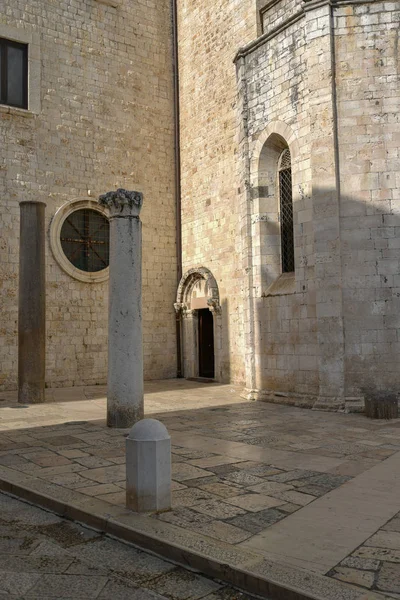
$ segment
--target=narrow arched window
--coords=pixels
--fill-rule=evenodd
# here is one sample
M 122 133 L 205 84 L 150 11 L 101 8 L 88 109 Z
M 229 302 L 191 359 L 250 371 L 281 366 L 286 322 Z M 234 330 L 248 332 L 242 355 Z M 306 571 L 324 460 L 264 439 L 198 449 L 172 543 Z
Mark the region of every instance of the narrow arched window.
M 278 162 L 279 184 L 280 212 L 281 236 L 281 260 L 283 273 L 291 272 L 295 271 L 294 252 L 293 208 L 292 193 L 291 158 L 290 152 L 287 147 L 281 154 Z

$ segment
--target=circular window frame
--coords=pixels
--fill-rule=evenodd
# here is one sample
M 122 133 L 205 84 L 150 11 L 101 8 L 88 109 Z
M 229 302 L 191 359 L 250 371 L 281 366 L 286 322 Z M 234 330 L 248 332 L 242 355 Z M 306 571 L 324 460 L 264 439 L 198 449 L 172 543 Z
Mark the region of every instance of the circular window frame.
M 89 283 L 100 283 L 109 279 L 109 267 L 96 272 L 87 272 L 77 268 L 69 261 L 63 250 L 61 243 L 61 230 L 66 218 L 74 212 L 81 209 L 87 209 L 94 210 L 109 219 L 109 210 L 99 205 L 96 201 L 87 199 L 76 199 L 68 202 L 61 206 L 56 212 L 50 224 L 50 244 L 53 255 L 59 266 L 71 277 L 82 282 Z

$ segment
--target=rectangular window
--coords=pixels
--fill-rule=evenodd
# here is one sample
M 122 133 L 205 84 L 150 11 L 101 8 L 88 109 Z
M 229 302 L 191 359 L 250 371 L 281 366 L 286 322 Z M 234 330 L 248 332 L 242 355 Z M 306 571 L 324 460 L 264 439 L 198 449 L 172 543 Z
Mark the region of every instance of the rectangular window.
M 11 106 L 28 109 L 28 45 L 1 38 L 0 39 L 0 103 Z

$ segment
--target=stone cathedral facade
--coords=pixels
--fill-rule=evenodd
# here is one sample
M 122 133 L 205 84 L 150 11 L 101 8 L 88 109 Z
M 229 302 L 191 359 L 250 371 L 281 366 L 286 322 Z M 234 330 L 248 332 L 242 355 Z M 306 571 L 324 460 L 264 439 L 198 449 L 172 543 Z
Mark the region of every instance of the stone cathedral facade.
M 400 168 L 399 3 L 374 0 L 82 0 L 4 0 L 0 16 L 0 58 L 2 73 L 0 96 L 0 273 L 0 389 L 15 389 L 17 368 L 17 303 L 19 238 L 19 201 L 41 200 L 47 203 L 47 386 L 52 387 L 105 384 L 107 352 L 107 212 L 95 202 L 99 194 L 119 187 L 143 191 L 143 280 L 144 356 L 145 378 L 198 377 L 242 385 L 244 397 L 329 409 L 360 410 L 365 394 L 373 390 L 400 391 Z

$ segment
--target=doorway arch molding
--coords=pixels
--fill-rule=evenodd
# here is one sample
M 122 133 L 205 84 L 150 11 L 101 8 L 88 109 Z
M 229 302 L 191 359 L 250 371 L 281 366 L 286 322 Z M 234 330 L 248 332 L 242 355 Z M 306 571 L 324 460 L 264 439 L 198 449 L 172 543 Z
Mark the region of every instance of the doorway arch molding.
M 209 306 L 210 310 L 219 311 L 220 309 L 219 291 L 217 283 L 211 271 L 205 267 L 197 267 L 189 270 L 183 275 L 178 286 L 176 301 L 175 305 L 175 310 L 191 310 L 191 303 L 193 290 L 200 281 L 205 281 L 205 289 L 207 296 L 207 303 Z
M 196 290 L 201 289 L 204 294 L 202 308 L 208 308 L 213 316 L 214 352 L 214 363 L 215 381 L 221 381 L 221 373 L 222 329 L 219 289 L 215 278 L 208 268 L 202 266 L 189 269 L 182 277 L 178 286 L 174 307 L 178 317 L 182 323 L 182 369 L 184 378 L 199 378 L 199 346 L 198 313 L 199 305 L 195 306 L 193 300 Z

